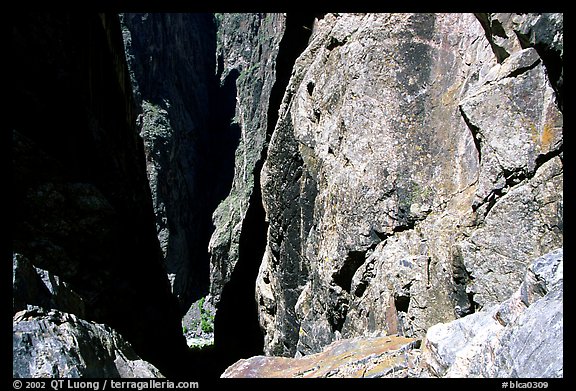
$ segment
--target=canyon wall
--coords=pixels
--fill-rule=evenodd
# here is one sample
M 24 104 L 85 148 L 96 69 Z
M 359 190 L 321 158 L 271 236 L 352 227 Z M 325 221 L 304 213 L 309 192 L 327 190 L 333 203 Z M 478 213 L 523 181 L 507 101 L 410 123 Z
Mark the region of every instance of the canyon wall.
M 563 286 L 563 14 L 335 14 L 238 14 L 148 13 L 103 14 L 40 13 L 14 15 L 10 115 L 13 174 L 13 376 L 218 376 L 230 365 L 223 376 L 526 377 L 562 377 Z M 187 339 L 205 332 L 215 337 L 213 348 L 189 350 Z M 541 370 L 530 363 L 534 354 L 547 366 Z M 55 359 L 60 365 L 49 369 L 41 363 Z M 50 344 L 61 347 L 58 355 L 44 348 Z M 96 372 L 94 356 L 104 364 Z M 529 339 L 531 328 L 540 334 Z
M 147 169 L 155 208 L 156 226 L 173 292 L 180 302 L 184 328 L 190 336 L 210 336 L 212 326 L 201 327 L 200 312 L 205 311 L 214 321 L 214 341 L 220 358 L 231 363 L 243 354 L 256 354 L 262 351 L 262 337 L 257 319 L 254 286 L 260 260 L 263 254 L 266 228 L 260 196 L 259 175 L 276 111 L 269 102 L 281 99 L 283 88 L 276 78 L 277 68 L 282 73 L 290 72 L 292 66 L 284 60 L 281 66 L 277 59 L 287 19 L 281 14 L 122 14 L 124 38 L 134 89 L 142 104 L 141 133 L 146 147 Z M 234 323 L 239 316 L 247 317 L 247 322 Z M 235 337 L 238 333 L 245 336 L 239 340 Z
M 13 177 L 12 188 L 13 314 L 29 311 L 14 318 L 14 355 L 30 354 L 29 359 L 55 334 L 45 333 L 36 338 L 31 323 L 59 322 L 56 315 L 47 317 L 29 306 L 38 306 L 74 315 L 88 323 L 70 321 L 72 315 L 62 315 L 63 319 L 79 330 L 69 330 L 70 335 L 86 335 L 90 327 L 105 324 L 126 339 L 140 357 L 155 364 L 166 377 L 176 372 L 187 352 L 176 301 L 171 294 L 155 230 L 150 191 L 146 177 L 144 151 L 136 127 L 137 107 L 134 102 L 117 15 L 60 13 L 14 14 L 12 25 L 10 128 L 11 132 Z M 113 334 L 100 340 L 119 340 Z M 93 373 L 78 367 L 79 375 Z M 23 364 L 14 367 L 16 372 L 23 368 Z M 22 376 L 36 372 L 24 370 Z
M 228 127 L 216 126 L 212 118 L 222 114 L 214 112 L 214 102 L 219 89 L 216 74 L 216 28 L 211 14 L 188 14 L 145 13 L 122 15 L 123 34 L 134 93 L 141 108 L 138 124 L 144 142 L 148 175 L 156 220 L 156 229 L 173 294 L 177 297 L 183 314 L 195 300 L 207 294 L 209 277 L 208 258 L 206 244 L 210 236 L 211 212 L 217 203 L 213 189 L 222 167 L 231 162 L 225 158 L 233 152 L 234 135 L 227 134 Z
M 386 14 L 328 14 L 316 21 L 309 45 L 297 60 L 285 94 L 262 173 L 262 193 L 269 226 L 266 250 L 257 281 L 260 322 L 265 331 L 265 354 L 287 356 L 315 354 L 334 340 L 383 333 L 422 338 L 430 326 L 463 317 L 505 300 L 520 286 L 526 266 L 535 258 L 563 245 L 562 81 L 562 19 L 562 15 Z

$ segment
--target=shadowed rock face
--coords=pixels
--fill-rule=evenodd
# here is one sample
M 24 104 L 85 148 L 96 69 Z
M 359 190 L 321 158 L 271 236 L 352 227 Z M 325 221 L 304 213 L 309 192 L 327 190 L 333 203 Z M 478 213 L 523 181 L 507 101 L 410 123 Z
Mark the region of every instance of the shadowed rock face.
M 222 85 L 231 79 L 235 89 L 229 97 L 234 103 L 228 120 L 241 134 L 237 147 L 231 156 L 233 163 L 230 188 L 225 197 L 215 208 L 212 218 L 214 229 L 208 248 L 210 253 L 210 300 L 218 305 L 227 283 L 232 281 L 236 266 L 242 258 L 243 264 L 241 268 L 257 268 L 265 245 L 261 243 L 265 236 L 265 225 L 258 184 L 263 157 L 265 156 L 270 113 L 275 109 L 270 104 L 272 94 L 278 83 L 277 77 L 278 59 L 281 41 L 285 32 L 286 18 L 279 14 L 217 14 L 218 34 L 218 47 L 217 52 L 219 77 Z M 255 279 L 256 271 L 246 278 Z M 253 301 L 253 284 L 249 300 Z
M 240 357 L 263 353 L 282 357 L 257 356 L 234 364 L 224 376 L 355 377 L 562 376 L 562 254 L 563 228 L 563 14 L 330 14 L 314 15 L 269 14 L 124 14 L 124 31 L 115 15 L 51 13 L 13 16 L 13 94 L 9 111 L 13 150 L 13 293 L 15 377 L 50 373 L 35 357 L 53 357 L 43 347 L 51 341 L 65 350 L 70 339 L 82 347 L 90 334 L 99 336 L 85 356 L 56 356 L 58 375 L 141 376 L 217 374 Z M 179 321 L 192 302 L 207 294 L 205 311 L 216 309 L 216 348 L 196 354 L 189 353 Z M 91 372 L 94 356 L 104 359 L 103 373 Z M 126 67 L 122 32 L 130 69 Z
M 211 229 L 211 212 L 223 195 L 213 191 L 214 183 L 219 181 L 221 186 L 229 188 L 230 180 L 225 181 L 220 172 L 226 169 L 231 172 L 231 159 L 239 136 L 220 124 L 216 124 L 212 117 L 226 121 L 226 109 L 215 110 L 218 88 L 216 72 L 216 28 L 212 14 L 164 13 L 127 13 L 122 15 L 123 34 L 134 93 L 142 112 L 138 122 L 145 149 L 147 174 L 150 185 L 156 221 L 156 229 L 173 293 L 178 299 L 183 315 L 191 304 L 207 293 L 209 280 L 208 255 L 206 249 Z
M 274 123 L 277 110 L 270 102 L 280 100 L 294 59 L 284 53 L 277 61 L 286 24 L 286 17 L 281 14 L 124 14 L 124 37 L 136 92 L 143 99 L 142 134 L 145 142 L 149 176 L 155 208 L 157 232 L 163 249 L 173 292 L 179 299 L 183 313 L 191 307 L 184 317 L 187 327 L 191 322 L 196 305 L 189 304 L 208 294 L 204 303 L 215 317 L 214 338 L 218 358 L 226 363 L 222 369 L 239 358 L 262 352 L 262 340 L 254 297 L 256 274 L 265 247 L 266 227 L 258 183 L 269 130 L 269 122 Z M 284 73 L 285 85 L 277 81 L 276 72 Z M 288 38 L 283 46 L 292 44 Z
M 262 173 L 262 194 L 269 224 L 267 246 L 257 282 L 260 322 L 265 332 L 265 353 L 286 356 L 316 353 L 332 341 L 384 331 L 411 337 L 423 336 L 431 325 L 465 316 L 507 299 L 519 286 L 528 261 L 562 245 L 562 176 L 563 124 L 557 89 L 558 71 L 550 69 L 561 62 L 561 15 L 511 15 L 506 56 L 500 58 L 493 48 L 500 30 L 489 29 L 480 16 L 469 14 L 328 14 L 316 21 L 308 47 L 297 60 L 283 100 Z M 546 29 L 549 38 L 537 38 Z
M 43 305 L 112 327 L 130 342 L 139 356 L 156 364 L 167 376 L 177 371 L 186 349 L 177 305 L 170 292 L 154 227 L 154 219 L 142 145 L 135 127 L 136 115 L 124 54 L 119 22 L 116 15 L 50 13 L 20 14 L 14 16 L 12 26 L 13 46 L 11 79 L 15 88 L 10 113 L 13 149 L 13 190 L 14 314 L 29 304 Z M 39 296 L 35 298 L 23 295 L 22 281 L 29 279 L 30 286 L 36 286 Z

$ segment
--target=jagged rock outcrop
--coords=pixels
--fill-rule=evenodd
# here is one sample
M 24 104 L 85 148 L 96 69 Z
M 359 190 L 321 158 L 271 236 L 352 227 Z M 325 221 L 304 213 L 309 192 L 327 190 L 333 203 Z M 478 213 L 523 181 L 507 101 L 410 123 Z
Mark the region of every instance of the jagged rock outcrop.
M 315 353 L 334 340 L 361 336 L 380 331 L 412 337 L 424 336 L 428 327 L 462 317 L 506 300 L 520 285 L 527 262 L 563 244 L 562 107 L 558 99 L 561 83 L 557 67 L 562 64 L 562 15 L 509 15 L 514 24 L 505 39 L 518 42 L 506 46 L 507 57 L 493 47 L 502 31 L 487 28 L 485 19 L 496 20 L 494 15 L 449 14 L 327 14 L 316 22 L 309 45 L 298 59 L 283 100 L 262 173 L 262 194 L 269 226 L 267 246 L 257 281 L 260 323 L 265 331 L 265 353 L 286 356 Z M 537 38 L 543 30 L 549 38 Z
M 559 248 L 550 252 L 532 262 L 525 273 L 519 289 L 504 302 L 448 323 L 442 323 L 431 326 L 422 341 L 395 335 L 378 337 L 368 336 L 337 340 L 323 348 L 322 352 L 294 358 L 261 356 L 240 360 L 225 370 L 221 377 L 341 377 L 466 378 L 474 377 L 491 378 L 563 378 L 563 250 Z
M 211 262 L 211 301 L 218 304 L 215 319 L 215 339 L 216 351 L 223 365 L 221 371 L 240 358 L 261 354 L 263 350 L 263 336 L 258 319 L 258 311 L 255 299 L 255 283 L 260 263 L 265 250 L 267 225 L 261 198 L 260 173 L 266 154 L 270 134 L 277 120 L 278 109 L 296 57 L 306 45 L 310 32 L 308 28 L 314 17 L 310 14 L 224 14 L 216 16 L 219 21 L 219 55 L 226 78 L 239 74 L 237 80 L 235 121 L 241 130 L 242 136 L 236 152 L 234 178 L 229 195 L 218 207 L 213 215 L 215 230 L 210 242 Z
M 217 34 L 218 42 L 217 53 L 220 82 L 222 86 L 233 85 L 232 91 L 217 104 L 228 104 L 224 99 L 231 100 L 229 117 L 230 127 L 239 133 L 237 145 L 232 157 L 234 170 L 230 189 L 213 214 L 214 231 L 209 243 L 210 261 L 210 291 L 211 299 L 214 304 L 218 303 L 224 287 L 231 277 L 240 256 L 240 239 L 247 213 L 252 203 L 260 202 L 259 195 L 252 196 L 259 181 L 259 173 L 267 140 L 269 103 L 276 78 L 277 56 L 285 28 L 285 17 L 281 14 L 240 14 L 226 13 L 216 15 L 218 26 Z M 258 262 L 250 259 L 246 262 Z
M 480 13 L 476 15 L 486 31 L 486 36 L 499 63 L 501 62 L 514 52 L 527 47 L 534 47 L 541 58 L 547 70 L 547 74 L 557 96 L 557 102 L 561 111 L 563 107 L 563 14 L 555 13 L 544 13 L 540 14 L 528 13 L 519 14 L 503 13 Z
M 518 290 L 509 299 L 498 305 L 447 324 L 438 324 L 431 327 L 427 332 L 422 360 L 425 366 L 433 375 L 441 377 L 487 377 L 554 378 L 563 377 L 563 249 L 557 249 L 535 260 L 528 269 Z
M 411 372 L 417 370 L 419 341 L 409 338 L 394 336 L 347 339 L 336 341 L 327 346 L 322 352 L 298 358 L 258 356 L 238 361 L 224 372 L 221 377 L 226 378 L 238 377 L 247 378 L 347 378 L 351 377 L 382 378 L 406 377 Z
M 37 307 L 15 313 L 13 324 L 13 377 L 34 378 L 44 377 L 53 378 L 76 378 L 81 377 L 104 378 L 116 377 L 127 378 L 150 378 L 163 377 L 157 368 L 137 356 L 128 342 L 119 334 L 108 326 L 83 320 L 74 315 L 54 310 L 47 311 Z
M 107 324 L 127 340 L 142 359 L 152 362 L 167 376 L 178 372 L 187 353 L 185 340 L 182 335 L 178 307 L 170 291 L 155 230 L 151 198 L 147 180 L 142 142 L 135 127 L 137 113 L 132 94 L 118 17 L 107 14 L 53 12 L 49 13 L 19 13 L 12 18 L 11 95 L 9 115 L 12 138 L 13 181 L 12 186 L 13 314 L 31 304 L 66 312 L 88 321 Z M 70 332 L 82 339 L 83 331 L 70 328 Z M 39 317 L 27 324 L 32 331 L 34 322 L 43 322 Z
M 56 13 L 14 14 L 9 116 L 13 148 L 13 293 L 15 376 L 160 376 L 217 374 L 239 357 L 262 354 L 288 357 L 258 357 L 237 363 L 226 375 L 275 376 L 480 376 L 563 376 L 562 353 L 562 252 L 563 226 L 563 14 L 123 14 L 123 32 L 117 15 Z M 215 347 L 198 352 L 188 351 L 181 321 L 200 316 L 212 320 L 215 312 Z M 102 373 L 92 371 L 94 357 L 103 358 Z M 78 356 L 62 351 L 77 342 Z M 538 259 L 525 277 L 524 271 L 532 259 Z M 59 365 L 43 366 L 50 356 Z M 45 346 L 57 347 L 53 357 Z
M 282 89 L 276 82 L 276 70 L 287 67 L 276 62 L 287 19 L 281 14 L 127 14 L 123 15 L 125 49 L 131 65 L 133 84 L 142 106 L 141 129 L 146 148 L 148 174 L 155 208 L 157 232 L 162 246 L 173 291 L 180 301 L 183 314 L 183 328 L 190 340 L 198 336 L 211 337 L 210 325 L 199 331 L 203 323 L 216 317 L 214 341 L 223 348 L 219 355 L 234 354 L 234 349 L 247 349 L 251 355 L 262 351 L 260 334 L 254 297 L 254 282 L 263 251 L 266 228 L 260 199 L 259 174 L 265 154 L 270 119 L 269 114 L 273 90 L 281 97 Z M 250 321 L 234 326 L 233 321 L 240 315 L 249 317 Z M 245 335 L 240 344 L 234 337 L 237 332 Z M 197 317 L 202 313 L 206 313 L 205 320 Z M 237 267 L 241 254 L 244 262 Z
M 81 317 L 85 316 L 86 310 L 82 297 L 74 291 L 67 282 L 58 275 L 46 270 L 41 269 L 33 265 L 31 261 L 21 254 L 13 253 L 13 313 L 28 309 L 28 305 L 34 305 L 43 308 L 57 308 L 65 310 L 75 314 Z

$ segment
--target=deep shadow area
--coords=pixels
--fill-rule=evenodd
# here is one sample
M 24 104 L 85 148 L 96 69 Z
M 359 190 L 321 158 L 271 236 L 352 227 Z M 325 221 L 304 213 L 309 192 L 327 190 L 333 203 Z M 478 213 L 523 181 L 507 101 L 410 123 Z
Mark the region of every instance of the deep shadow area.
M 324 14 L 302 13 L 286 13 L 286 27 L 284 35 L 280 43 L 276 64 L 276 80 L 272 88 L 269 103 L 267 133 L 267 141 L 269 141 L 278 120 L 278 112 L 286 89 L 288 85 L 294 64 L 299 55 L 304 51 L 308 44 L 315 18 L 316 17 L 322 18 Z
M 215 319 L 215 353 L 217 357 L 215 368 L 218 376 L 230 365 L 239 359 L 261 354 L 263 350 L 263 335 L 259 327 L 257 308 L 255 297 L 255 284 L 260 263 L 263 256 L 266 243 L 267 225 L 265 221 L 265 215 L 262 205 L 260 187 L 256 186 L 250 200 L 250 206 L 247 213 L 240 238 L 239 259 L 228 283 L 223 289 Z
M 213 175 L 209 178 L 210 182 L 211 196 L 208 201 L 210 213 L 210 217 L 219 204 L 226 198 L 231 189 L 234 177 L 235 163 L 235 153 L 240 141 L 241 133 L 240 125 L 235 120 L 237 89 L 236 82 L 240 74 L 239 69 L 232 69 L 228 74 L 219 87 L 212 93 L 214 100 L 211 108 L 213 124 L 210 135 L 210 149 L 211 153 L 209 157 Z M 220 79 L 220 74 L 218 74 L 216 79 Z
M 15 133 L 13 158 L 14 180 L 11 189 L 14 221 L 10 223 L 14 251 L 28 258 L 33 265 L 57 276 L 82 302 L 82 306 L 59 302 L 56 309 L 75 314 L 82 318 L 111 326 L 126 338 L 140 357 L 154 364 L 168 377 L 175 373 L 187 351 L 181 328 L 177 304 L 170 292 L 155 231 L 150 191 L 146 177 L 144 152 L 136 127 L 136 106 L 132 97 L 118 16 L 111 14 L 53 12 L 49 13 L 17 13 L 11 19 L 11 51 L 9 129 Z
M 167 214 L 182 227 L 182 240 L 194 242 L 189 249 L 175 255 L 187 254 L 191 279 L 185 289 L 186 295 L 179 304 L 171 293 L 156 232 L 150 189 L 147 182 L 145 153 L 136 123 L 138 102 L 134 101 L 123 50 L 122 37 L 118 16 L 55 14 L 18 15 L 12 29 L 14 47 L 12 76 L 15 88 L 10 113 L 10 127 L 31 144 L 30 153 L 23 147 L 15 160 L 19 175 L 13 189 L 16 196 L 14 234 L 15 250 L 33 260 L 40 267 L 61 277 L 86 303 L 84 318 L 107 324 L 119 331 L 133 346 L 139 356 L 157 366 L 167 377 L 193 379 L 218 377 L 226 367 L 241 358 L 261 354 L 263 350 L 263 336 L 259 326 L 255 293 L 255 281 L 266 244 L 267 227 L 260 188 L 260 173 L 266 154 L 265 149 L 255 169 L 255 184 L 240 239 L 239 260 L 228 284 L 224 289 L 215 323 L 216 345 L 214 349 L 194 352 L 187 349 L 180 322 L 182 309 L 207 292 L 209 281 L 209 255 L 206 250 L 211 231 L 211 217 L 216 205 L 229 194 L 233 178 L 235 151 L 239 143 L 240 129 L 234 122 L 237 72 L 231 72 L 221 85 L 214 71 L 215 58 L 204 61 L 201 54 L 216 52 L 211 15 L 195 15 L 181 22 L 179 33 L 186 34 L 194 27 L 197 41 L 174 39 L 164 34 L 163 26 L 185 15 L 149 14 L 145 18 L 159 18 L 158 24 L 141 25 L 145 32 L 141 43 L 132 41 L 149 61 L 136 71 L 149 85 L 140 84 L 137 95 L 161 108 L 172 108 L 169 118 L 172 125 L 181 126 L 172 142 L 178 146 L 166 153 L 171 168 L 159 173 Z M 289 14 L 277 61 L 277 78 L 270 98 L 267 134 L 269 138 L 276 124 L 278 110 L 296 58 L 307 45 L 314 15 Z M 174 53 L 180 44 L 201 53 L 196 56 L 183 56 L 190 72 L 178 68 Z M 87 225 L 70 226 L 62 216 Z M 54 166 L 45 165 L 39 154 L 46 154 Z M 38 203 L 30 203 L 26 197 L 37 197 Z M 78 207 L 61 208 L 67 201 Z M 149 44 L 151 38 L 159 39 L 156 45 Z M 85 226 L 94 227 L 94 232 L 83 230 Z M 159 149 L 165 140 L 158 136 Z M 47 209 L 45 200 L 56 206 Z M 147 20 L 139 16 L 134 22 Z
M 127 46 L 135 84 L 136 97 L 153 105 L 154 109 L 149 112 L 145 139 L 148 160 L 156 169 L 156 177 L 152 180 L 158 208 L 155 222 L 167 241 L 165 262 L 168 273 L 174 276 L 173 290 L 178 299 L 182 316 L 187 312 L 191 304 L 207 294 L 210 281 L 210 256 L 207 250 L 212 231 L 212 215 L 217 206 L 230 192 L 234 176 L 235 154 L 240 138 L 240 129 L 235 120 L 238 70 L 232 70 L 222 82 L 223 58 L 216 59 L 216 27 L 213 13 L 156 13 L 150 14 L 128 13 L 123 15 L 123 22 L 130 34 Z

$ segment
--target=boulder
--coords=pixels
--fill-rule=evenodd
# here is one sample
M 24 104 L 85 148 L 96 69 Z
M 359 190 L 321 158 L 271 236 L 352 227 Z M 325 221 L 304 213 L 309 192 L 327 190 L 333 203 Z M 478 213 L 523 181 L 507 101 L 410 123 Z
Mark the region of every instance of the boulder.
M 241 360 L 226 369 L 221 377 L 226 378 L 242 377 L 247 378 L 355 378 L 387 378 L 406 377 L 416 368 L 420 341 L 408 338 L 393 336 L 384 336 L 382 337 L 344 339 L 333 342 L 325 348 L 322 352 L 302 357 L 294 358 L 259 356 Z

